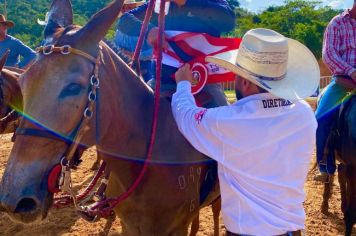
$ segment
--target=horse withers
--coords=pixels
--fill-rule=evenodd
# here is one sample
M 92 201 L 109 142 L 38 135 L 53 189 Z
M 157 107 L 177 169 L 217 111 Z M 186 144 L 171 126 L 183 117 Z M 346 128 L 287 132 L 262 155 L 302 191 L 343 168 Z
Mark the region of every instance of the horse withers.
M 104 43 L 100 42 L 118 15 L 123 1 L 115 1 L 98 13 L 82 28 L 72 25 L 73 15 L 70 0 L 54 0 L 50 10 L 48 23 L 45 29 L 45 42 L 47 46 L 43 53 L 39 55 L 34 63 L 21 77 L 21 88 L 23 92 L 23 111 L 29 119 L 21 119 L 19 130 L 2 179 L 0 194 L 0 207 L 13 219 L 26 223 L 34 222 L 45 218 L 53 201 L 53 195 L 47 188 L 48 176 L 52 168 L 59 164 L 68 147 L 68 139 L 74 136 L 86 110 L 85 115 L 92 117 L 88 124 L 88 128 L 83 133 L 82 144 L 88 147 L 95 145 L 102 158 L 107 162 L 111 172 L 106 193 L 107 197 L 115 197 L 126 191 L 138 177 L 144 164 L 148 167 L 142 179 L 129 197 L 115 208 L 115 212 L 121 219 L 124 233 L 131 235 L 187 235 L 190 222 L 198 213 L 200 207 L 206 205 L 218 196 L 218 191 L 211 192 L 212 187 L 202 188 L 211 166 L 217 165 L 193 148 L 180 133 L 173 118 L 169 101 L 163 98 L 160 101 L 160 111 L 158 119 L 157 136 L 154 147 L 152 160 L 147 164 L 145 158 L 151 133 L 154 95 L 152 90 L 111 50 Z M 90 92 L 91 84 L 99 85 L 98 93 L 94 98 Z M 96 105 L 87 110 L 88 99 Z M 91 78 L 94 73 L 98 80 Z M 206 192 L 203 197 L 200 192 Z
M 345 229 L 345 235 L 350 236 L 352 232 L 352 228 L 356 221 L 356 92 L 356 83 L 340 77 L 341 78 L 337 78 L 336 83 L 344 86 L 349 92 L 341 106 L 339 112 L 335 114 L 335 119 L 334 126 L 328 140 L 328 151 L 333 153 L 340 163 L 338 167 L 338 177 L 341 193 L 341 208 L 344 215 Z M 322 208 L 323 213 L 328 213 L 328 201 L 331 195 L 333 182 L 333 178 L 329 178 L 330 181 L 324 184 L 324 188 Z

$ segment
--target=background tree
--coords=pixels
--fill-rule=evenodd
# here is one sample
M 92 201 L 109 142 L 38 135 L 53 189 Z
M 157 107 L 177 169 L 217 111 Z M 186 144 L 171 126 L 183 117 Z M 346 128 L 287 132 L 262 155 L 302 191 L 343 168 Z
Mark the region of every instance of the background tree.
M 234 9 L 240 7 L 240 2 L 239 4 L 238 0 L 227 0 L 228 3 L 232 9 Z
M 259 13 L 253 13 L 241 8 L 239 0 L 227 0 L 229 4 L 234 10 L 237 16 L 236 27 L 228 36 L 240 37 L 250 29 L 259 27 L 270 28 L 279 32 L 286 36 L 297 40 L 309 47 L 319 59 L 321 55 L 321 48 L 325 27 L 332 18 L 341 11 L 334 10 L 329 7 L 325 7 L 321 6 L 321 2 L 312 0 L 287 0 L 283 6 L 271 6 Z M 43 26 L 37 24 L 37 19 L 44 19 L 51 2 L 51 0 L 7 0 L 7 10 L 8 18 L 16 23 L 15 27 L 9 30 L 10 34 L 20 39 L 25 43 L 34 48 L 38 46 L 42 39 Z M 74 18 L 74 22 L 79 25 L 84 25 L 92 15 L 112 0 L 73 0 Z M 112 38 L 115 32 L 114 25 L 106 37 Z M 4 9 L 4 0 L 0 4 L 0 14 Z
M 42 34 L 44 27 L 37 24 L 37 19 L 45 20 L 45 15 L 48 10 L 52 0 L 7 0 L 7 18 L 15 22 L 15 28 L 9 29 L 8 33 L 13 36 L 18 38 L 28 45 L 33 48 L 37 47 L 41 42 L 43 37 Z M 111 0 L 77 0 L 73 1 L 72 0 L 74 12 L 74 23 L 80 25 L 84 25 L 91 16 L 100 9 L 104 7 L 108 2 L 111 2 Z M 0 12 L 3 13 L 4 9 L 4 1 L 0 5 Z M 114 33 L 113 29 L 107 34 L 112 37 Z
M 323 7 L 319 1 L 295 0 L 287 0 L 283 6 L 272 6 L 268 8 L 260 13 L 256 14 L 237 9 L 236 11 L 238 15 L 237 22 L 237 26 L 231 36 L 242 37 L 243 34 L 250 29 L 260 27 L 272 29 L 286 36 L 297 40 L 304 44 L 314 53 L 317 58 L 321 57 L 323 34 L 326 26 L 331 19 L 341 11 L 339 10 L 335 10 L 328 7 Z

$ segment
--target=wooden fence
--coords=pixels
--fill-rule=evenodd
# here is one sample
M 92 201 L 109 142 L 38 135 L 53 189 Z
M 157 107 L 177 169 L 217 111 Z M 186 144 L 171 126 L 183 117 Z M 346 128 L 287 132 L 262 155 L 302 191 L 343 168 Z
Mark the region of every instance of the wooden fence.
M 322 89 L 326 87 L 330 82 L 332 78 L 332 76 L 322 76 L 320 79 L 320 84 L 319 88 Z

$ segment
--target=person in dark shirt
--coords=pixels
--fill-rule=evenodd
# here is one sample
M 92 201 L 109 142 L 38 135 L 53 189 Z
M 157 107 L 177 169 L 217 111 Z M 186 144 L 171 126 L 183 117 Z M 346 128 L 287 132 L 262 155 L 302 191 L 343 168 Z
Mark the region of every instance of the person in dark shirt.
M 220 37 L 222 33 L 230 31 L 235 27 L 235 15 L 233 11 L 225 0 L 171 0 L 169 11 L 165 18 L 165 30 L 170 31 L 185 31 L 199 33 L 205 33 L 215 37 Z M 117 24 L 117 29 L 115 41 L 119 47 L 134 48 L 136 44 L 148 5 L 146 2 L 145 4 L 122 15 Z M 145 43 L 143 46 L 142 56 L 152 55 L 152 46 L 156 44 L 158 33 L 158 14 L 154 12 L 151 19 L 148 27 L 148 31 Z M 213 97 L 212 102 L 206 106 L 213 107 L 227 104 L 226 98 L 223 92 L 221 84 L 208 84 L 202 89 Z M 172 79 L 172 75 L 177 71 L 177 68 L 171 67 L 166 65 L 162 65 L 162 84 L 161 88 L 162 92 L 170 91 L 168 93 L 175 91 L 176 85 L 175 81 Z M 153 78 L 147 83 L 154 88 L 155 79 Z M 175 51 L 179 57 L 183 58 L 185 56 L 180 54 L 180 50 Z M 165 40 L 163 45 L 168 44 Z M 171 43 L 170 47 L 175 47 Z
M 7 21 L 4 15 L 0 14 L 0 55 L 3 55 L 10 48 L 10 53 L 8 57 L 5 65 L 15 67 L 24 68 L 36 57 L 36 53 L 22 42 L 18 39 L 7 34 L 7 29 L 12 28 L 15 24 L 11 21 Z

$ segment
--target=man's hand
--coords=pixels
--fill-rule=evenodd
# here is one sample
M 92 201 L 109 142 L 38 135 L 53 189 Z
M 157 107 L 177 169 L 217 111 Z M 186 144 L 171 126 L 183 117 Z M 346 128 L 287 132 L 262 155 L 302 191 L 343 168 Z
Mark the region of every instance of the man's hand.
M 193 85 L 197 84 L 198 80 L 193 77 L 191 69 L 189 64 L 185 64 L 185 65 L 178 69 L 178 70 L 175 74 L 175 79 L 177 84 L 181 81 L 188 81 Z
M 158 46 L 158 42 L 159 28 L 157 27 L 153 27 L 149 32 L 147 37 L 147 41 L 151 46 L 156 47 Z M 162 45 L 163 49 L 167 49 L 168 47 L 168 43 L 166 39 L 165 33 L 163 33 L 163 40 Z
M 356 83 L 356 70 L 350 75 L 352 76 L 350 76 L 355 83 Z

